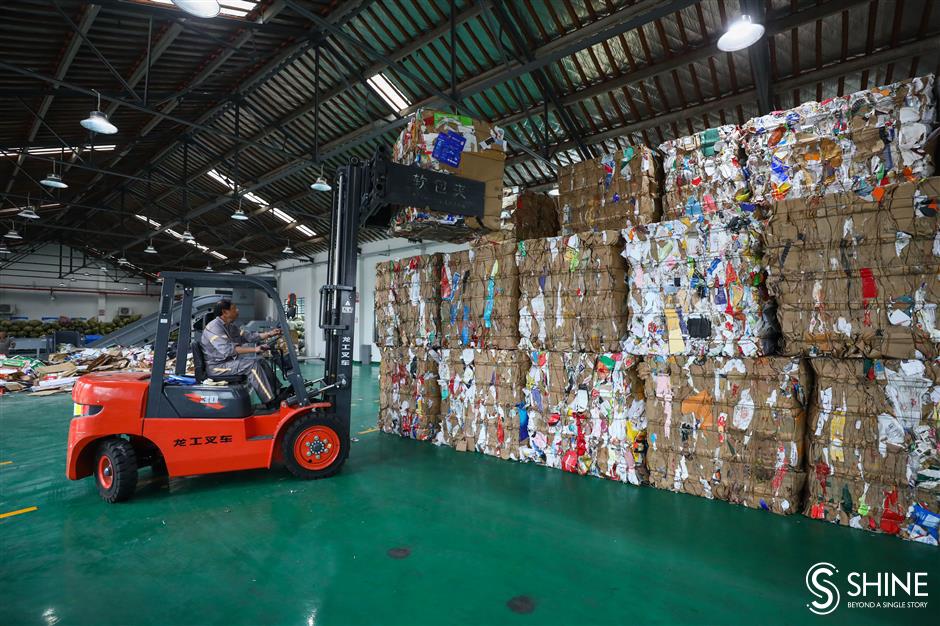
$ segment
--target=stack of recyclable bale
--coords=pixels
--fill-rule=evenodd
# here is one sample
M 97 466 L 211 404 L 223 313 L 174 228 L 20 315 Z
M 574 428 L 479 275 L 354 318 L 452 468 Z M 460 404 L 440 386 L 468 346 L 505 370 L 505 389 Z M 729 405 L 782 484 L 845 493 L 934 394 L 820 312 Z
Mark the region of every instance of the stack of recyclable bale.
M 817 378 L 808 427 L 809 490 L 804 513 L 809 517 L 936 544 L 940 511 L 940 454 L 937 435 L 940 395 L 940 331 L 935 322 L 940 293 L 936 285 L 940 263 L 939 178 L 932 178 L 931 150 L 924 142 L 934 122 L 933 78 L 927 76 L 752 120 L 748 125 L 748 160 L 756 181 L 766 183 L 761 191 L 775 200 L 766 231 L 770 264 L 769 287 L 778 299 L 784 353 L 809 356 Z
M 392 157 L 395 162 L 419 167 L 437 172 L 448 173 L 485 183 L 485 200 L 484 215 L 479 219 L 430 210 L 426 207 L 404 207 L 392 219 L 391 232 L 399 236 L 453 242 L 466 242 L 479 235 L 500 229 L 503 200 L 503 179 L 506 143 L 501 129 L 488 123 L 457 114 L 422 108 L 411 117 L 393 147 Z
M 771 358 L 775 345 L 772 307 L 765 286 L 766 271 L 756 205 L 752 204 L 740 158 L 740 133 L 735 126 L 724 126 L 664 143 L 664 222 L 627 228 L 623 232 L 630 269 L 630 332 L 623 345 L 627 352 L 646 357 L 642 370 L 645 381 L 649 427 L 647 461 L 652 486 L 714 498 L 786 514 L 797 512 L 805 480 L 803 444 L 807 374 L 799 359 Z
M 525 386 L 525 412 L 522 418 L 520 455 L 523 459 L 572 472 L 639 484 L 645 481 L 646 420 L 642 386 L 636 375 L 637 358 L 621 353 L 621 341 L 627 332 L 626 265 L 619 253 L 623 249 L 619 229 L 657 219 L 659 207 L 657 165 L 649 149 L 629 147 L 616 153 L 564 168 L 559 172 L 562 236 L 518 242 L 517 257 L 520 281 L 519 322 L 520 346 L 529 352 L 530 363 Z
M 608 153 L 599 158 L 586 160 L 561 168 L 558 173 L 559 188 L 558 219 L 563 236 L 587 231 L 620 230 L 629 225 L 653 223 L 657 220 L 660 212 L 660 197 L 658 164 L 651 149 L 642 146 L 629 146 L 614 153 Z
M 519 415 L 525 369 L 525 354 L 518 350 L 518 304 L 519 282 L 515 256 L 516 242 L 498 234 L 479 238 L 470 245 L 469 250 L 444 255 L 444 267 L 441 278 L 441 315 L 443 328 L 440 378 L 442 406 L 442 428 L 438 441 L 462 451 L 472 450 L 505 458 L 518 459 Z
M 552 236 L 557 234 L 559 230 L 558 224 L 557 203 L 554 198 L 546 194 L 517 188 L 506 188 L 504 192 L 500 225 L 500 231 L 507 239 L 522 240 Z
M 440 341 L 440 291 L 442 258 L 440 253 L 388 261 L 377 266 L 376 293 L 376 320 L 381 347 L 379 428 L 383 431 L 421 440 L 432 439 L 440 428 L 440 395 L 438 382 L 439 356 L 436 349 Z

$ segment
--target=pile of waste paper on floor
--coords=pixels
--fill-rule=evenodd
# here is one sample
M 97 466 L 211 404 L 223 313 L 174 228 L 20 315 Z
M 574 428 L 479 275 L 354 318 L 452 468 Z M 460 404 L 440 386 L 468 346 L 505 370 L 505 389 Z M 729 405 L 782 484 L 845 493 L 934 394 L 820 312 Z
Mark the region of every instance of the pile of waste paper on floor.
M 60 347 L 60 351 L 49 356 L 47 361 L 24 356 L 0 356 L 0 395 L 13 392 L 29 392 L 32 396 L 49 395 L 70 390 L 77 379 L 82 375 L 93 372 L 127 370 L 150 370 L 153 359 L 153 346 L 131 347 L 113 347 L 105 349 L 79 348 L 66 344 Z

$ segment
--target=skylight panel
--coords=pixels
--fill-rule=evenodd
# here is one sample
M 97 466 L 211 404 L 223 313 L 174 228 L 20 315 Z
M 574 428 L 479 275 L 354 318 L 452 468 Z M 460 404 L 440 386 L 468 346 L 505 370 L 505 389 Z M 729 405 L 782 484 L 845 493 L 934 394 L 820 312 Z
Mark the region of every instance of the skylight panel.
M 395 86 L 382 72 L 366 80 L 369 86 L 382 98 L 384 102 L 394 110 L 400 113 L 412 105 L 402 91 Z

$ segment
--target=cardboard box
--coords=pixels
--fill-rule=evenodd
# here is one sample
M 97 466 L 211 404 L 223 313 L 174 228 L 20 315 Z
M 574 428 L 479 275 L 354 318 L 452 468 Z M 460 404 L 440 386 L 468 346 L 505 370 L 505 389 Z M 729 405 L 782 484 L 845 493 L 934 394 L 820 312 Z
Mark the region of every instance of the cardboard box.
M 765 267 L 757 224 L 749 216 L 735 216 L 726 221 L 686 218 L 623 230 L 625 245 L 623 254 L 629 264 L 629 332 L 622 342 L 626 351 L 639 355 L 716 355 L 753 357 L 774 352 L 776 337 L 772 307 L 765 286 Z
M 562 236 L 587 231 L 618 230 L 634 225 L 646 224 L 658 221 L 661 206 L 659 164 L 652 150 L 644 145 L 627 147 L 616 152 L 562 167 L 558 172 L 559 189 L 558 218 Z
M 526 349 L 565 351 L 614 352 L 620 350 L 620 342 L 626 331 L 627 311 L 626 286 L 626 264 L 620 253 L 622 246 L 619 232 L 615 230 L 519 242 L 516 258 L 520 285 L 519 319 L 520 346 Z
M 940 196 L 940 177 L 879 188 L 879 200 L 867 200 L 851 192 L 837 193 L 815 198 L 797 198 L 774 203 L 773 214 L 767 225 L 766 240 L 769 291 L 776 297 L 783 352 L 846 357 L 934 358 L 940 355 L 940 332 L 936 318 L 940 294 L 940 248 L 936 242 L 940 224 L 937 207 Z

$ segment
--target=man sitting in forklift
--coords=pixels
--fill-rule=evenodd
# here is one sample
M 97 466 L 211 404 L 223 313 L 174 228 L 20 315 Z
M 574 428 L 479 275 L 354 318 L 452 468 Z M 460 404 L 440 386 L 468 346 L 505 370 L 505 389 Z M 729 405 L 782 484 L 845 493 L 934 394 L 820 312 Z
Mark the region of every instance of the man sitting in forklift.
M 221 299 L 214 307 L 215 318 L 206 325 L 202 333 L 200 342 L 205 354 L 207 375 L 243 375 L 265 405 L 272 409 L 278 393 L 279 385 L 274 370 L 268 361 L 258 357 L 270 349 L 266 346 L 248 346 L 244 344 L 259 342 L 282 334 L 280 328 L 260 333 L 253 332 L 247 333 L 235 323 L 239 313 L 237 306 L 230 299 Z

